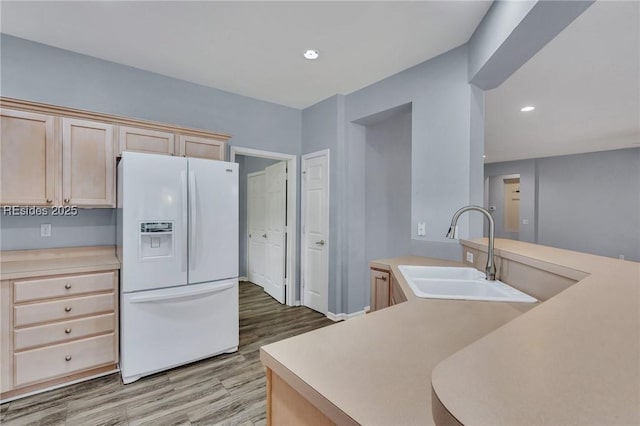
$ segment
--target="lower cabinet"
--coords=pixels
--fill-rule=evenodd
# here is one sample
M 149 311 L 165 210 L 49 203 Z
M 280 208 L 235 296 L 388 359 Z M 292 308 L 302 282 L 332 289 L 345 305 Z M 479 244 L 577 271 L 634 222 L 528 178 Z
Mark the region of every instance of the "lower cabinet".
M 370 268 L 370 283 L 371 287 L 370 312 L 385 308 L 389 306 L 401 303 L 407 300 L 397 280 L 391 271 L 374 268 Z
M 60 275 L 1 281 L 2 296 L 1 331 L 2 346 L 0 350 L 1 368 L 1 398 L 5 399 L 116 370 L 118 359 L 118 331 L 117 310 L 118 270 L 91 273 Z
M 319 426 L 332 426 L 337 424 L 320 410 L 269 368 L 266 369 L 267 385 L 267 425 L 291 425 L 304 426 L 308 425 Z
M 390 272 L 372 268 L 370 271 L 371 295 L 370 306 L 370 311 L 375 311 L 390 306 Z

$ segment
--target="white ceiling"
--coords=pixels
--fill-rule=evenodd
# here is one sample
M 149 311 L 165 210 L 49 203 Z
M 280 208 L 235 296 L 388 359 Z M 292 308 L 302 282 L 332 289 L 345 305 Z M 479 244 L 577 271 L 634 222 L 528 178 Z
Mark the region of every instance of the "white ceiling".
M 634 147 L 640 147 L 640 1 L 599 1 L 590 7 L 569 26 L 499 87 L 485 94 L 486 121 L 485 146 L 486 162 L 493 162 Z M 531 104 L 537 108 L 529 113 L 520 113 L 520 107 Z
M 165 2 L 161 1 L 141 2 L 19 2 L 1 1 L 2 32 L 27 39 L 227 91 L 297 108 L 304 108 L 337 93 L 347 94 L 466 43 L 488 9 L 492 1 L 344 2 Z M 301 53 L 310 48 L 319 50 L 321 57 L 315 61 L 304 60 Z
M 163 2 L 19 2 L 1 1 L 1 32 L 220 89 L 297 108 L 304 108 L 337 93 L 347 94 L 428 59 L 466 42 L 490 6 L 491 1 L 281 2 Z M 640 1 L 598 1 L 497 89 L 486 93 L 485 162 L 492 162 L 640 146 Z M 307 48 L 319 49 L 321 56 L 317 61 L 306 61 L 301 54 Z M 518 111 L 523 105 L 536 105 L 536 110 L 526 114 Z

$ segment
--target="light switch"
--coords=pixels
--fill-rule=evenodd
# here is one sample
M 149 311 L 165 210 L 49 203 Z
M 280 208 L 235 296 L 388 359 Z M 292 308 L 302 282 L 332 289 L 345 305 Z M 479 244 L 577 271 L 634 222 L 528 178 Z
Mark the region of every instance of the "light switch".
M 527 219 L 523 219 L 522 222 L 523 225 L 527 225 L 529 224 L 529 220 Z
M 41 224 L 40 233 L 41 237 L 50 237 L 51 235 L 51 224 Z
M 473 263 L 474 261 L 474 256 L 472 252 L 466 252 L 466 261 L 470 263 Z
M 418 236 L 426 236 L 426 223 L 424 222 L 418 222 L 418 228 L 417 232 Z

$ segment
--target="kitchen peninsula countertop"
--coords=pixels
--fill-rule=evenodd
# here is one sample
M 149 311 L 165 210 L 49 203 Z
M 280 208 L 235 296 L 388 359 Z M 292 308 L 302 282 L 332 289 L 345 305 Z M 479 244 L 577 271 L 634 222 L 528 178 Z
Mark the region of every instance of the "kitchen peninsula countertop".
M 115 246 L 97 246 L 93 247 L 82 247 L 5 251 L 0 252 L 0 280 L 20 279 L 22 278 L 44 276 L 55 274 L 67 274 L 120 269 L 120 264 L 115 253 Z
M 528 261 L 532 264 L 572 270 L 582 280 L 543 303 L 533 305 L 487 302 L 420 299 L 414 296 L 397 267 L 401 264 L 444 266 L 462 266 L 460 263 L 412 256 L 371 262 L 370 266 L 392 270 L 409 301 L 261 348 L 261 361 L 337 424 L 434 424 L 432 409 L 441 410 L 439 403 L 432 406 L 432 389 L 451 415 L 463 424 L 639 424 L 640 418 L 640 264 L 508 240 L 496 240 L 496 254 Z M 486 251 L 486 240 L 462 241 L 462 244 Z

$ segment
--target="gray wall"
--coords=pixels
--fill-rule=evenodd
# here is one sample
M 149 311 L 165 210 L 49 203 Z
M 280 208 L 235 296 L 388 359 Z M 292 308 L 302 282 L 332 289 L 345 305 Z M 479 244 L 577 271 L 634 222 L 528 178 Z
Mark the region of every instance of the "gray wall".
M 328 311 L 335 313 L 341 313 L 342 299 L 342 278 L 338 271 L 340 271 L 343 263 L 341 247 L 339 240 L 339 209 L 342 202 L 339 198 L 338 186 L 339 182 L 337 165 L 340 154 L 338 147 L 339 136 L 338 131 L 339 116 L 344 100 L 344 96 L 336 95 L 307 108 L 302 111 L 302 141 L 301 154 L 307 154 L 328 149 L 330 154 L 329 173 L 330 201 L 329 224 L 329 296 Z
M 624 255 L 627 260 L 640 261 L 640 148 L 628 149 L 487 164 L 485 168 L 486 176 L 515 173 L 521 173 L 521 219 L 535 215 L 528 228 L 520 224 L 520 239 L 534 243 L 612 257 Z M 526 229 L 527 236 L 522 235 Z
M 78 209 L 78 216 L 49 216 L 45 217 L 39 216 L 12 217 L 3 214 L 0 220 L 0 250 L 17 250 L 37 248 L 48 248 L 80 246 L 115 245 L 115 209 Z M 51 237 L 40 237 L 40 224 L 51 224 Z
M 539 244 L 613 257 L 624 255 L 627 260 L 640 261 L 640 148 L 584 154 L 537 159 L 538 181 L 538 240 Z
M 489 183 L 488 197 L 489 201 L 487 205 L 495 207 L 495 210 L 490 211 L 495 223 L 495 237 L 515 240 L 519 240 L 519 232 L 510 232 L 506 231 L 504 226 L 505 212 L 504 203 L 505 199 L 504 194 L 504 179 L 509 178 L 519 178 L 519 175 L 515 174 L 516 175 L 501 175 L 489 177 Z M 485 235 L 488 235 L 488 223 L 485 221 Z M 519 226 L 522 226 L 522 219 L 518 218 Z
M 356 312 L 368 304 L 369 291 L 367 261 L 363 248 L 367 245 L 363 219 L 365 211 L 366 140 L 363 119 L 405 104 L 412 104 L 411 221 L 412 237 L 410 254 L 433 255 L 443 258 L 460 259 L 461 254 L 460 245 L 444 238 L 453 213 L 460 207 L 470 203 L 474 196 L 471 189 L 471 172 L 481 170 L 482 158 L 475 153 L 482 148 L 471 146 L 481 142 L 482 138 L 471 133 L 478 131 L 478 126 L 471 127 L 473 105 L 475 101 L 472 88 L 468 83 L 467 46 L 463 46 L 346 96 L 345 109 L 345 143 L 346 153 L 344 160 L 345 185 L 340 188 L 346 192 L 347 207 L 345 252 L 349 262 L 344 272 L 348 286 L 347 300 L 343 302 L 343 312 Z M 469 221 L 466 217 L 461 220 L 461 236 L 466 237 L 482 231 L 482 225 L 476 222 L 469 229 Z M 427 222 L 426 237 L 418 237 L 414 228 L 418 221 Z M 477 186 L 482 190 L 481 177 Z
M 411 108 L 405 108 L 405 110 L 380 122 L 366 126 L 366 188 L 365 215 L 366 243 L 365 257 L 370 260 L 400 256 L 410 253 L 411 229 Z
M 239 275 L 245 277 L 248 275 L 247 264 L 247 253 L 248 235 L 247 220 L 248 216 L 247 205 L 247 175 L 255 172 L 264 170 L 267 167 L 278 162 L 278 160 L 274 160 L 256 157 L 240 155 L 236 155 L 235 159 L 239 166 L 239 258 Z
M 3 96 L 187 126 L 231 134 L 230 145 L 294 154 L 300 154 L 301 124 L 301 110 L 261 101 L 60 49 L 3 34 L 0 38 L 1 48 L 0 57 L 2 68 L 0 87 Z M 36 218 L 2 218 L 2 249 L 22 248 L 26 249 L 103 244 L 114 244 L 115 225 L 110 210 L 96 210 L 82 210 L 80 225 L 84 231 L 71 236 L 56 231 L 68 227 L 74 219 L 66 218 L 44 222 Z M 52 223 L 53 231 L 51 238 L 39 238 L 39 223 Z M 24 233 L 15 232 L 19 227 Z
M 593 3 L 593 0 L 585 1 L 576 0 L 558 1 L 528 0 L 530 1 L 494 1 L 469 41 L 469 82 L 484 90 L 489 90 L 498 86 L 533 56 Z
M 485 179 L 495 176 L 518 174 L 520 175 L 520 213 L 519 240 L 536 244 L 537 240 L 536 219 L 537 215 L 536 204 L 536 159 L 516 161 L 486 164 L 484 169 L 485 173 Z M 522 220 L 526 220 L 529 224 L 524 224 Z M 484 206 L 489 206 L 485 201 Z

